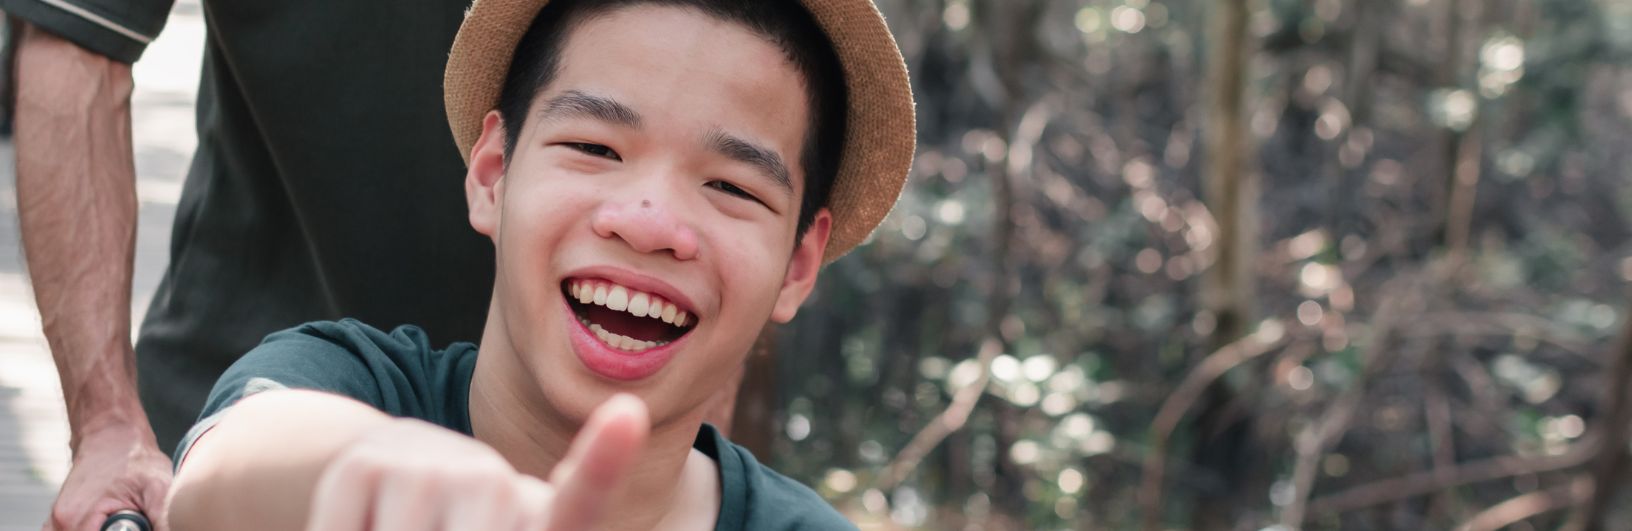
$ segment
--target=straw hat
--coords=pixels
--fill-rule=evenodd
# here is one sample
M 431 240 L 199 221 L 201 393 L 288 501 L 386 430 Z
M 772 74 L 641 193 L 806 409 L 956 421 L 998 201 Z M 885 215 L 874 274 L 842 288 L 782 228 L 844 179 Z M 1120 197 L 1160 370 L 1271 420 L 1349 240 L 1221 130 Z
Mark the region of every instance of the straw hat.
M 890 211 L 900 194 L 915 150 L 915 117 L 909 79 L 902 56 L 879 11 L 871 0 L 801 0 L 833 43 L 846 79 L 848 110 L 841 158 L 828 202 L 834 222 L 823 260 L 830 263 L 862 242 Z M 474 0 L 456 36 L 445 71 L 444 96 L 448 120 L 462 156 L 467 160 L 480 134 L 484 115 L 495 108 L 516 46 L 547 0 Z

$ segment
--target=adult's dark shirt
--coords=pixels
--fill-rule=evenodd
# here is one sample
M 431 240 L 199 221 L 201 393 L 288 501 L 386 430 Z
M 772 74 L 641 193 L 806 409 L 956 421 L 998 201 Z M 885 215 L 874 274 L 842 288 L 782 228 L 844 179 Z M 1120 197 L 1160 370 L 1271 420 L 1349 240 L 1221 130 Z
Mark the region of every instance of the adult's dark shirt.
M 446 123 L 441 96 L 443 65 L 469 0 L 203 0 L 207 34 L 197 107 L 198 145 L 177 206 L 168 266 L 143 322 L 136 347 L 139 391 L 162 448 L 172 448 L 196 418 L 213 383 L 226 368 L 268 334 L 306 321 L 352 317 L 383 326 L 412 323 L 443 341 L 479 341 L 492 283 L 492 246 L 469 227 L 462 185 L 464 167 Z M 0 0 L 0 10 L 113 59 L 133 63 L 164 25 L 174 0 Z

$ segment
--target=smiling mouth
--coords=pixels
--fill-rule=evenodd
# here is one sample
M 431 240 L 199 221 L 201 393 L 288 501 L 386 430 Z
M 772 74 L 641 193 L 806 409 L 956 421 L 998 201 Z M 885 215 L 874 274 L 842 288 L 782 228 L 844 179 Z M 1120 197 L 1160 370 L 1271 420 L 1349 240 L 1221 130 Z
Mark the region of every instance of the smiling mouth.
M 594 279 L 569 279 L 563 282 L 563 291 L 577 319 L 606 345 L 625 352 L 636 353 L 667 345 L 681 338 L 695 328 L 697 319 L 686 310 L 658 295 L 639 291 L 609 281 Z

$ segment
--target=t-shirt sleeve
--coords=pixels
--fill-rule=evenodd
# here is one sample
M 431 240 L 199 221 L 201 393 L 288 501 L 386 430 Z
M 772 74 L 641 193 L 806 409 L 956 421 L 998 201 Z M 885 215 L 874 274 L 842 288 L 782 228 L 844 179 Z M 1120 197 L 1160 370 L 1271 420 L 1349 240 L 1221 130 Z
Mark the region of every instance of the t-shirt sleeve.
M 212 389 L 195 425 L 185 434 L 175 452 L 173 461 L 179 465 L 195 440 L 214 425 L 224 411 L 243 398 L 272 389 L 303 389 L 323 391 L 356 399 L 393 416 L 413 417 L 444 425 L 450 424 L 449 413 L 465 403 L 452 404 L 447 399 L 452 367 L 458 361 L 431 350 L 422 330 L 406 326 L 387 333 L 352 320 L 333 322 L 313 322 L 269 335 L 263 342 L 228 368 Z
M 755 500 L 754 505 L 762 509 L 752 512 L 744 529 L 753 530 L 824 531 L 857 531 L 857 527 L 810 488 L 767 467 L 756 463 L 750 489 Z
M 162 30 L 174 0 L 0 0 L 0 10 L 11 16 L 19 18 L 89 50 L 99 53 L 121 62 L 132 63 L 138 59 L 147 46 Z
M 722 503 L 716 531 L 856 531 L 857 527 L 810 488 L 759 463 L 747 449 L 728 441 L 714 427 L 704 424 L 695 447 L 716 460 L 720 467 Z

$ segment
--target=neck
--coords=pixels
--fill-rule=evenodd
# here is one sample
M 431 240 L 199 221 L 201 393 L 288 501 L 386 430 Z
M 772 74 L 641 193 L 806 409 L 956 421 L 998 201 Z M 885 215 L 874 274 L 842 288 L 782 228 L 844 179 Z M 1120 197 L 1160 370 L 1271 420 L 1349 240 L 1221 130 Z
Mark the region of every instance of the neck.
M 563 458 L 590 411 L 566 412 L 552 405 L 532 373 L 519 362 L 498 319 L 490 318 L 480 347 L 470 392 L 469 411 L 474 436 L 503 455 L 518 472 L 546 480 Z M 645 449 L 637 459 L 621 489 L 613 493 L 601 529 L 626 530 L 651 529 L 672 512 L 682 494 L 682 472 L 693 453 L 692 447 L 703 417 L 702 411 L 676 417 L 652 426 Z

